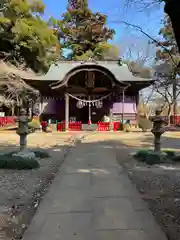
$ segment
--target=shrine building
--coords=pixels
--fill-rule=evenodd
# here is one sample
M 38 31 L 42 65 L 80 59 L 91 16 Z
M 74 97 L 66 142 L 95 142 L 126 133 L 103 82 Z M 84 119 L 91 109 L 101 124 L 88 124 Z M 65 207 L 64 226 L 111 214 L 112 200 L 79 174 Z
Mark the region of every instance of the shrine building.
M 139 91 L 147 87 L 152 83 L 152 79 L 145 79 L 133 75 L 126 64 L 121 65 L 116 61 L 59 61 L 51 66 L 48 72 L 42 76 L 37 76 L 32 79 L 24 79 L 26 83 L 39 90 L 41 96 L 39 101 L 35 104 L 34 111 L 40 115 L 42 120 L 54 122 L 65 122 L 65 128 L 68 129 L 69 122 L 82 122 L 82 124 L 86 124 L 90 123 L 95 124 L 100 121 L 103 121 L 104 117 L 109 117 L 110 121 L 116 121 L 123 122 L 128 119 L 131 123 L 136 123 L 136 109 L 139 97 Z

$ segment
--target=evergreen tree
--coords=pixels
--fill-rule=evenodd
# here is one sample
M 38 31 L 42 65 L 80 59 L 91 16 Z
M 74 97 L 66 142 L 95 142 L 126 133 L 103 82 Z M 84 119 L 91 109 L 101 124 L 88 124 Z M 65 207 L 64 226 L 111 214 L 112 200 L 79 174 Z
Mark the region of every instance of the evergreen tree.
M 112 39 L 115 33 L 114 29 L 111 29 L 106 26 L 107 20 L 106 16 L 98 12 L 94 13 L 88 9 L 87 3 L 86 1 L 83 5 L 80 1 L 76 1 L 75 6 L 68 8 L 66 13 L 63 14 L 63 20 L 56 22 L 56 27 L 58 27 L 62 37 L 63 35 L 63 48 L 71 50 L 71 54 L 68 57 L 71 59 L 81 60 L 85 60 L 89 58 L 92 58 L 96 60 L 100 60 L 104 58 L 107 52 L 112 46 L 108 44 L 108 40 Z
M 3 8 L 1 9 L 0 22 L 0 55 L 1 59 L 5 59 L 16 65 L 24 65 L 31 68 L 37 72 L 40 71 L 47 71 L 50 64 L 57 56 L 52 50 L 56 45 L 57 41 L 57 35 L 53 28 L 48 26 L 48 23 L 41 18 L 44 13 L 45 5 L 39 0 L 35 0 L 31 1 L 25 0 L 10 0 L 5 3 Z

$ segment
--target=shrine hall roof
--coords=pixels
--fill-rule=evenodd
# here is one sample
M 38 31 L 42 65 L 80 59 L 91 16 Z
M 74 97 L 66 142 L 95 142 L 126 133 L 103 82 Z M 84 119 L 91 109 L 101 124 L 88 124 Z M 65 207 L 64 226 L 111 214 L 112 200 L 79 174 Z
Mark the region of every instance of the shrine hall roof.
M 126 64 L 121 65 L 123 66 L 118 65 L 117 61 L 101 61 L 95 62 L 65 61 L 60 61 L 50 66 L 48 72 L 44 75 L 38 76 L 30 80 L 50 81 L 59 81 L 63 80 L 68 73 L 74 69 L 75 69 L 80 66 L 85 67 L 89 66 L 93 66 L 94 68 L 99 67 L 97 66 L 103 67 L 111 72 L 118 81 L 132 81 L 136 82 L 143 81 L 152 81 L 152 79 L 141 78 L 133 75 Z

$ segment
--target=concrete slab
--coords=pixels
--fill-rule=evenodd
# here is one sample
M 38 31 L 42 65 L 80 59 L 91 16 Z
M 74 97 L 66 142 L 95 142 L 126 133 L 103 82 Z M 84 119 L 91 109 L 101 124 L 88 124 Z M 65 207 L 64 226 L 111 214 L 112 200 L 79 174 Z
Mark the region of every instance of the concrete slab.
M 51 207 L 48 211 L 48 213 L 59 213 L 85 212 L 92 211 L 92 205 L 91 194 L 89 190 L 90 189 L 80 189 L 72 188 L 74 189 L 66 188 L 65 189 L 61 189 L 60 192 L 57 192 L 52 196 Z
M 103 199 L 95 199 L 93 204 L 94 208 L 94 212 L 93 219 L 94 229 L 99 230 L 115 230 L 122 229 L 126 230 L 131 229 L 137 229 L 141 230 L 143 228 L 142 226 L 142 222 L 138 220 L 137 219 L 137 215 L 133 208 L 132 204 L 130 200 L 126 198 L 109 198 Z
M 70 231 L 75 233 L 80 232 L 88 231 L 88 229 L 90 229 L 92 225 L 92 213 L 64 213 L 58 214 L 52 214 L 48 215 L 48 218 L 47 218 L 42 230 L 42 235 L 43 233 L 45 237 L 47 233 L 52 233 L 60 231 L 65 231 L 65 229 L 68 233 Z
M 79 172 L 81 173 L 73 174 L 65 174 L 61 180 L 61 182 L 59 184 L 59 189 L 64 188 L 70 188 L 68 187 L 77 188 L 90 188 L 91 183 L 90 182 L 90 174 L 83 173 Z
M 122 240 L 151 240 L 147 234 L 147 233 L 141 230 L 118 230 L 114 231 L 97 231 L 96 240 Z
M 122 181 L 121 185 L 120 182 L 120 180 L 124 178 L 110 179 L 101 179 L 95 178 L 97 179 L 93 179 L 92 193 L 93 197 L 126 197 L 131 196 L 131 197 L 138 193 L 136 191 L 133 187 L 131 187 L 133 186 Z

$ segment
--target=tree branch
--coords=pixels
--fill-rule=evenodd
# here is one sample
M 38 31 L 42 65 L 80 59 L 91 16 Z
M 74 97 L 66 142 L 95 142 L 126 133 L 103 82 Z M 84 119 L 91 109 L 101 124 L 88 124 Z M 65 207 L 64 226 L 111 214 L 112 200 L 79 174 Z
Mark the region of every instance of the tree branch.
M 165 52 L 167 52 L 171 59 L 174 65 L 177 67 L 180 65 L 175 62 L 173 57 L 169 50 L 154 38 L 152 37 L 139 26 L 125 21 L 114 21 L 111 23 L 122 23 L 126 25 L 135 29 L 140 32 L 144 35 L 146 36 L 154 43 L 158 46 L 163 48 Z

